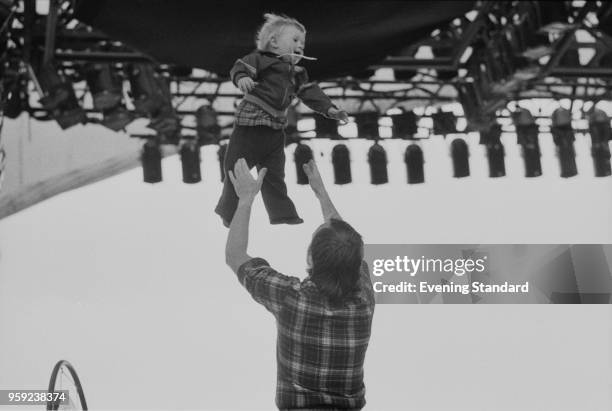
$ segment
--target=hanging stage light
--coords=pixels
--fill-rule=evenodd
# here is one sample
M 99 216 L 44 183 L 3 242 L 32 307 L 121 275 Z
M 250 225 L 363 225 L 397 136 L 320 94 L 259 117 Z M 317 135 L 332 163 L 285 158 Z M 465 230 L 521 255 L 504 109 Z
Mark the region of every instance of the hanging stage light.
M 10 83 L 6 82 L 2 91 L 2 103 L 3 101 L 2 112 L 7 118 L 16 119 L 22 112 L 26 111 L 28 99 L 26 93 L 27 87 L 27 83 L 20 76 Z
M 122 79 L 109 63 L 96 63 L 85 66 L 85 75 L 86 81 L 93 98 L 93 105 L 94 109 L 102 111 L 112 109 L 121 103 L 123 95 L 122 90 Z
M 169 88 L 169 85 L 165 78 L 156 72 L 151 64 L 134 64 L 129 67 L 128 74 L 133 102 L 135 109 L 136 115 L 152 118 L 148 127 L 156 130 L 163 143 L 178 144 L 180 137 L 180 121 L 172 105 L 172 95 Z
M 180 138 L 180 121 L 176 114 L 171 106 L 164 106 L 158 113 L 156 117 L 151 120 L 147 127 L 155 130 L 162 143 L 178 145 Z
M 151 64 L 134 64 L 129 67 L 128 76 L 130 84 L 131 94 L 136 113 L 140 116 L 149 117 L 154 117 L 164 104 L 163 96 L 159 89 L 160 84 L 159 77 Z
M 416 184 L 424 182 L 424 158 L 422 149 L 416 144 L 410 144 L 406 149 L 404 158 L 407 168 L 407 172 L 408 184 Z
M 157 91 L 161 98 L 162 103 L 160 108 L 157 112 L 153 113 L 153 117 L 148 127 L 155 129 L 161 138 L 163 143 L 175 144 L 179 144 L 181 127 L 180 120 L 172 104 L 172 96 L 167 79 L 160 75 L 155 78 L 157 85 Z
M 162 181 L 162 170 L 161 161 L 162 157 L 160 145 L 157 141 L 152 139 L 146 141 L 142 148 L 141 159 L 143 170 L 143 181 L 146 183 L 157 183 Z
M 297 180 L 297 184 L 304 185 L 308 184 L 309 182 L 308 178 L 303 169 L 303 165 L 305 164 L 313 158 L 313 154 L 312 150 L 309 146 L 299 142 L 298 143 L 294 152 L 294 159 L 296 167 Z
M 388 183 L 387 160 L 386 152 L 384 148 L 377 142 L 368 150 L 368 161 L 370 166 L 371 178 L 371 184 L 376 185 Z
M 46 110 L 53 110 L 59 107 L 59 105 L 68 100 L 74 92 L 71 84 L 67 84 L 67 81 L 60 74 L 51 63 L 49 63 L 41 67 L 36 74 L 36 78 L 43 94 L 40 99 L 40 102 Z
M 133 119 L 132 115 L 121 103 L 119 105 L 109 110 L 103 111 L 103 118 L 101 122 L 102 125 L 114 131 L 119 131 L 124 129 Z
M 172 96 L 166 79 L 161 76 L 157 78 L 158 91 L 162 97 L 162 104 L 159 110 L 155 112 L 153 117 L 148 125 L 148 127 L 157 131 L 162 143 L 172 144 L 177 145 L 180 140 L 181 122 L 172 104 Z
M 363 138 L 376 140 L 380 138 L 378 122 L 379 114 L 374 111 L 367 111 L 365 112 L 356 113 L 354 116 L 357 128 L 358 137 Z
M 62 129 L 66 129 L 78 124 L 87 122 L 87 117 L 85 111 L 80 106 L 75 94 L 72 83 L 56 70 L 51 62 L 42 66 L 36 75 L 36 79 L 44 95 L 40 101 L 44 108 L 50 112 L 51 116 L 55 119 Z
M 211 105 L 201 105 L 196 111 L 195 116 L 197 137 L 200 145 L 217 144 L 221 136 L 221 128 L 218 122 L 218 117 L 217 113 Z
M 86 65 L 84 70 L 85 74 L 86 82 L 92 95 L 94 109 L 102 112 L 103 116 L 100 124 L 114 131 L 118 131 L 124 129 L 133 119 L 132 115 L 123 104 L 123 82 L 121 77 L 110 63 L 96 63 Z
M 219 148 L 217 152 L 218 161 L 220 166 L 220 176 L 221 182 L 223 182 L 225 178 L 225 174 L 224 163 L 227 150 L 227 144 L 219 144 Z
M 489 88 L 493 85 L 482 78 L 480 73 L 476 71 L 474 82 L 461 81 L 456 85 L 458 101 L 462 106 L 467 125 L 465 126 L 471 130 L 479 130 L 488 126 L 494 116 L 492 113 L 498 105 L 506 104 L 504 99 L 492 97 L 489 93 Z
M 487 149 L 487 155 L 489 166 L 489 176 L 493 178 L 498 177 L 502 177 L 506 175 L 505 168 L 505 152 L 504 147 L 500 140 L 501 134 L 501 125 L 496 122 L 490 124 L 488 128 L 480 131 L 480 140 L 481 144 L 485 144 Z
M 342 139 L 338 132 L 338 124 L 337 120 L 326 117 L 318 113 L 314 113 L 315 126 L 316 134 L 317 138 Z
M 439 111 L 432 114 L 433 128 L 433 134 L 438 135 L 445 135 L 450 134 L 457 133 L 456 122 L 457 124 L 457 118 L 453 112 Z
M 183 182 L 189 184 L 197 183 L 202 180 L 201 173 L 201 168 L 200 147 L 198 143 L 192 140 L 187 140 L 181 145 L 180 154 L 182 169 Z
M 402 111 L 401 113 L 397 114 L 390 115 L 392 122 L 392 134 L 393 138 L 409 139 L 413 139 L 415 134 L 417 134 L 418 130 L 418 118 L 416 114 L 412 111 Z
M 505 152 L 503 144 L 500 142 L 487 145 L 487 154 L 489 162 L 489 176 L 493 178 L 498 177 L 502 177 L 506 175 L 505 168 L 505 161 L 504 163 Z
M 542 175 L 541 163 L 540 161 L 541 153 L 538 138 L 538 127 L 531 113 L 525 109 L 520 109 L 512 114 L 513 121 L 516 129 L 517 139 L 517 143 L 522 146 L 522 155 L 525 161 L 526 177 L 536 177 Z
M 352 182 L 352 177 L 350 163 L 350 154 L 347 146 L 343 144 L 337 144 L 332 151 L 332 161 L 334 172 L 334 183 L 340 185 L 347 184 Z
M 610 124 L 610 119 L 604 111 L 596 109 L 589 115 L 589 130 L 591 135 L 592 145 L 591 153 L 594 161 L 595 171 L 595 176 L 598 177 L 610 176 L 612 173 L 610 160 L 611 156 L 609 145 L 609 142 L 612 138 L 612 132 Z
M 553 140 L 557 148 L 557 154 L 559 159 L 561 171 L 561 177 L 565 178 L 577 175 L 577 168 L 575 158 L 575 153 L 574 144 L 575 138 L 571 123 L 571 111 L 561 108 L 557 108 L 552 115 L 552 123 L 551 132 L 553 136 Z
M 451 154 L 453 162 L 454 176 L 456 178 L 461 178 L 466 177 L 470 175 L 469 162 L 469 151 L 467 143 L 461 138 L 456 138 L 451 144 Z
M 592 113 L 589 116 L 589 130 L 591 135 L 592 143 L 605 143 L 612 140 L 612 129 L 610 123 L 610 119 L 607 114 L 603 111 L 599 109 L 594 109 Z

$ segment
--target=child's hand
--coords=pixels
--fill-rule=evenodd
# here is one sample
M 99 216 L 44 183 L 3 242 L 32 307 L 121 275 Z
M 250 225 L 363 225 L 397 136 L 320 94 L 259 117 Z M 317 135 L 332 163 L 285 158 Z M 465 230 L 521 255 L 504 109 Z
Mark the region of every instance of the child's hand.
M 246 93 L 251 91 L 257 84 L 252 78 L 246 76 L 241 78 L 240 78 L 237 83 L 238 87 L 241 91 L 242 93 L 246 94 Z
M 330 107 L 328 111 L 328 116 L 336 120 L 339 120 L 343 125 L 348 123 L 348 114 L 345 110 L 340 110 L 334 107 Z

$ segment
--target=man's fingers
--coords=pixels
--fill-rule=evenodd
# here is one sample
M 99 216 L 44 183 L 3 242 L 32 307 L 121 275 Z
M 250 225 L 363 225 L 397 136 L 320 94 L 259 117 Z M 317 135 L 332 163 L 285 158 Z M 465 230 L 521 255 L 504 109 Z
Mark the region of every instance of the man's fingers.
M 228 170 L 228 175 L 230 179 L 230 180 L 235 187 L 236 184 L 236 177 L 235 177 L 233 172 L 230 170 Z
M 242 174 L 247 175 L 245 174 L 250 174 L 249 168 L 245 159 L 244 158 L 240 158 L 237 163 L 239 166 Z
M 244 174 L 246 172 L 248 172 L 248 168 L 244 159 L 245 158 L 239 158 L 236 162 L 234 166 L 234 171 L 236 175 L 236 176 Z
M 310 159 L 312 160 L 309 160 L 307 164 L 308 164 L 309 171 L 313 174 L 316 172 L 317 168 L 316 164 L 314 160 L 315 159 Z
M 257 185 L 258 189 L 262 186 L 263 182 L 264 179 L 267 172 L 267 168 L 263 168 L 258 172 Z
M 234 167 L 234 173 L 236 177 L 240 176 L 241 171 L 240 170 L 240 160 L 242 159 L 239 159 L 235 162 Z

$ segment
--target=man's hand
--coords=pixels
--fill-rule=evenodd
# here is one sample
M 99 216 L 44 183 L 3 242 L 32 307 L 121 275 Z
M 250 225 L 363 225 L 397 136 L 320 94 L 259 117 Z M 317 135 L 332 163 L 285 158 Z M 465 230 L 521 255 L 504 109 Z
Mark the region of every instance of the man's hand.
M 237 85 L 240 90 L 244 94 L 251 91 L 257 84 L 253 79 L 247 76 L 244 76 L 237 81 Z
M 314 160 L 312 159 L 303 165 L 303 169 L 309 180 L 310 186 L 317 197 L 319 197 L 325 193 L 325 187 L 317 166 Z
M 244 158 L 240 158 L 235 163 L 233 172 L 229 170 L 228 174 L 236 193 L 240 200 L 254 201 L 253 200 L 261 188 L 267 169 L 263 168 L 259 171 L 257 180 L 254 179 L 251 174 Z
M 348 123 L 349 117 L 347 112 L 343 110 L 340 110 L 334 107 L 330 107 L 328 110 L 328 116 L 333 119 L 338 120 L 343 124 L 343 125 Z

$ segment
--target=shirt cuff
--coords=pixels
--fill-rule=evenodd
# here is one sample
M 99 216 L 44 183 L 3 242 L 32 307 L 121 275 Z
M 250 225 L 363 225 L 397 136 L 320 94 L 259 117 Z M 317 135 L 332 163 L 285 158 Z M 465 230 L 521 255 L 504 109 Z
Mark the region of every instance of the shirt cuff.
M 238 269 L 237 275 L 240 282 L 243 283 L 244 278 L 247 274 L 249 272 L 259 267 L 265 266 L 269 267 L 269 263 L 264 259 L 259 257 L 255 257 L 243 263 Z

